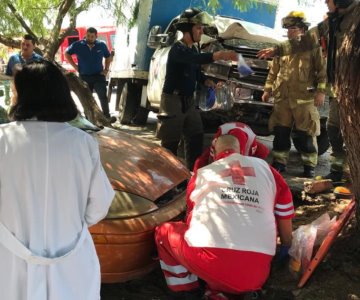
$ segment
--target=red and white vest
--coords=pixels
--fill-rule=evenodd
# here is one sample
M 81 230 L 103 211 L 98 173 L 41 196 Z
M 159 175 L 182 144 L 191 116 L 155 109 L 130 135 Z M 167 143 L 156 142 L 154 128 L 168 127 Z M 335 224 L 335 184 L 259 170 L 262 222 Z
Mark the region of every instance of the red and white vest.
M 276 226 L 274 212 L 274 208 L 276 200 L 277 183 L 269 166 L 264 160 L 237 154 L 232 154 L 198 170 L 194 189 L 190 195 L 190 201 L 194 202 L 189 228 L 185 234 L 185 239 L 190 246 L 197 247 L 204 247 L 221 248 L 256 252 L 271 255 L 275 255 L 276 243 Z M 286 206 L 292 209 L 292 200 L 290 196 L 290 203 L 280 203 L 280 207 Z

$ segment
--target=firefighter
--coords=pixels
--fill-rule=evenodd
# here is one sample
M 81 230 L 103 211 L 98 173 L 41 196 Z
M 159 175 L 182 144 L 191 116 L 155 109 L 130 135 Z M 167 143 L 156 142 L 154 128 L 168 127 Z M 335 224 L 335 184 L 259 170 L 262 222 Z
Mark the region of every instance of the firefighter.
M 241 155 L 239 141 L 234 135 L 221 135 L 216 141 L 214 162 L 198 170 L 189 183 L 187 193 L 187 216 L 185 222 L 167 222 L 156 228 L 155 236 L 160 262 L 168 287 L 175 295 L 177 299 L 183 299 L 190 294 L 196 295 L 199 285 L 197 275 L 207 283 L 207 289 L 204 299 L 232 299 L 232 294 L 237 294 L 260 290 L 269 275 L 271 260 L 275 254 L 276 246 L 276 233 L 278 228 L 281 244 L 279 253 L 287 253 L 292 241 L 292 218 L 295 214 L 290 190 L 281 175 L 272 168 L 262 159 Z
M 310 30 L 298 40 L 294 40 L 282 43 L 274 47 L 261 50 L 257 56 L 261 58 L 267 58 L 275 56 L 283 56 L 302 52 L 317 48 L 322 47 L 327 56 L 327 71 L 328 83 L 330 90 L 330 110 L 327 124 L 327 128 L 329 139 L 332 149 L 332 153 L 330 173 L 323 177 L 335 181 L 339 181 L 342 179 L 346 160 L 346 149 L 343 143 L 343 139 L 340 126 L 341 122 L 339 115 L 338 108 L 339 103 L 336 97 L 336 92 L 332 86 L 334 84 L 336 72 L 335 66 L 340 64 L 341 58 L 339 55 L 339 50 L 342 45 L 347 32 L 358 18 L 357 9 L 360 5 L 359 0 L 327 0 L 326 3 L 328 7 L 328 18 Z
M 317 164 L 318 159 L 316 138 L 320 133 L 320 117 L 317 107 L 323 105 L 325 99 L 326 81 L 326 64 L 320 48 L 292 55 L 274 58 L 266 81 L 262 98 L 264 102 L 268 101 L 271 94 L 274 98 L 274 107 L 269 122 L 269 129 L 274 132 L 273 151 L 273 161 L 272 166 L 276 169 L 281 172 L 285 171 L 291 145 L 291 132 L 293 127 L 297 130 L 298 136 L 302 143 L 301 156 L 304 168 L 302 176 L 310 178 L 314 176 L 314 169 Z M 307 31 L 309 25 L 305 20 L 304 12 L 292 11 L 286 17 L 282 19 L 283 28 L 287 29 L 288 40 L 297 39 Z
M 199 43 L 202 35 L 204 26 L 208 25 L 212 22 L 212 18 L 207 13 L 195 8 L 189 8 L 182 13 L 178 21 L 175 25 L 177 30 L 181 31 L 183 35 L 182 39 L 174 43 L 169 52 L 166 69 L 166 74 L 160 104 L 160 110 L 158 115 L 157 136 L 161 141 L 161 145 L 177 155 L 178 145 L 181 139 L 184 138 L 185 156 L 188 168 L 192 170 L 196 158 L 201 154 L 203 145 L 203 126 L 199 112 L 195 106 L 194 95 L 198 82 L 207 86 L 215 87 L 215 83 L 205 78 L 201 72 L 200 65 L 210 63 L 216 60 L 237 60 L 237 54 L 233 51 L 219 51 L 212 53 L 200 53 Z

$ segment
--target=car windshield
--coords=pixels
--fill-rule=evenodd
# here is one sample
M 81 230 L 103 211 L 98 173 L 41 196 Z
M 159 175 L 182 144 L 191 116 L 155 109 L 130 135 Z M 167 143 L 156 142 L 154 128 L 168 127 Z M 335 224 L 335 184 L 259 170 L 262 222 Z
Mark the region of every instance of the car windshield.
M 74 120 L 73 120 L 67 123 L 77 128 L 81 129 L 85 131 L 97 131 L 101 130 L 101 129 L 93 124 L 83 116 L 79 114 L 78 115 Z

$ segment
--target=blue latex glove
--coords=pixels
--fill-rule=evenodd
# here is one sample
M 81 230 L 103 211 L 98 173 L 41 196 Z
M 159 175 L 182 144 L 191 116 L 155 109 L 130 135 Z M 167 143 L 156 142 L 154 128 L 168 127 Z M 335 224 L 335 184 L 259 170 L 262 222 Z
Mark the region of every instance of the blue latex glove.
M 209 110 L 214 106 L 216 100 L 216 96 L 215 89 L 211 87 L 209 87 L 207 91 L 206 100 L 206 109 Z
M 277 263 L 281 263 L 287 260 L 289 256 L 288 251 L 289 253 L 290 246 L 281 245 L 279 250 L 276 256 L 275 261 Z
M 285 257 L 289 255 L 288 253 L 290 248 L 290 246 L 281 245 L 280 248 L 279 253 L 279 257 Z

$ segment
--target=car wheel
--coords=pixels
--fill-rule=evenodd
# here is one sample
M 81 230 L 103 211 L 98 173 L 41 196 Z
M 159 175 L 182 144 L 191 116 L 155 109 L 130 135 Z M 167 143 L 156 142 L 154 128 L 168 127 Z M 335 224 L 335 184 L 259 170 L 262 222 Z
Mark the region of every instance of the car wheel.
M 140 102 L 141 93 L 141 89 L 138 88 L 137 85 L 129 82 L 126 82 L 123 87 L 119 103 L 119 120 L 121 124 L 130 124 L 137 112 Z

